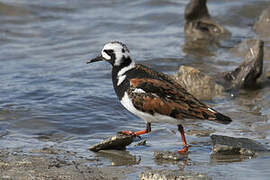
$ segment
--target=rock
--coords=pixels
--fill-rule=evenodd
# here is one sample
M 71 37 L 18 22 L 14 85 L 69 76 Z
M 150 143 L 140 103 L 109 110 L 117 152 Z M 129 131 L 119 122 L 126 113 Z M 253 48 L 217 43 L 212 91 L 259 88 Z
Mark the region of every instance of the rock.
M 118 134 L 105 140 L 99 143 L 94 145 L 91 147 L 89 147 L 89 150 L 96 152 L 100 151 L 101 150 L 106 150 L 111 149 L 122 150 L 126 149 L 126 145 L 127 146 L 133 142 L 135 136 L 122 134 Z
M 246 57 L 244 61 L 235 69 L 233 71 L 218 73 L 215 77 L 211 77 L 197 69 L 192 67 L 182 65 L 177 73 L 174 78 L 178 83 L 182 86 L 190 93 L 197 98 L 203 100 L 211 99 L 216 96 L 222 95 L 224 91 L 225 92 L 232 91 L 236 92 L 242 88 L 254 88 L 258 80 L 261 76 L 263 72 L 264 43 L 263 41 L 259 40 L 249 40 L 254 43 L 252 43 L 252 47 L 248 48 L 246 53 Z
M 157 160 L 169 160 L 176 161 L 183 160 L 187 158 L 187 155 L 185 154 L 181 154 L 177 152 L 163 151 L 155 151 L 154 154 L 154 158 Z
M 230 36 L 230 32 L 226 29 L 212 20 L 210 15 L 206 4 L 207 0 L 190 0 L 185 9 L 185 20 L 184 31 L 187 38 L 192 40 L 205 39 L 211 40 L 218 39 L 226 38 L 226 37 Z
M 238 92 L 237 91 L 242 88 L 252 88 L 256 87 L 257 80 L 261 77 L 263 70 L 264 42 L 259 40 L 252 40 L 252 47 L 248 48 L 248 52 L 246 54 L 246 58 L 237 68 L 232 71 L 219 73 L 213 77 L 209 76 L 206 74 L 195 68 L 187 66 L 180 66 L 179 70 L 175 76 L 176 81 L 186 89 L 190 93 L 197 98 L 203 100 L 211 99 L 216 96 L 222 95 L 224 91 L 225 92 L 232 91 Z
M 244 88 L 248 88 L 253 87 L 257 80 L 262 74 L 263 68 L 263 59 L 264 53 L 263 49 L 264 45 L 264 41 L 256 40 L 252 48 L 250 48 L 248 52 L 244 61 L 234 70 L 229 72 L 225 72 L 220 74 L 216 76 L 216 81 L 223 85 L 223 87 L 227 90 Z
M 224 90 L 224 88 L 220 85 L 218 85 L 214 79 L 197 69 L 189 66 L 187 66 L 181 65 L 175 77 L 176 81 L 181 85 L 190 93 L 197 98 L 203 100 L 207 99 L 211 99 L 217 95 L 221 95 Z
M 215 77 L 211 77 L 197 69 L 192 67 L 186 66 L 180 66 L 179 70 L 175 76 L 176 81 L 186 89 L 190 93 L 197 98 L 202 100 L 211 99 L 216 96 L 222 95 L 222 92 L 229 91 L 237 91 L 241 88 L 253 88 L 257 81 L 261 76 L 263 72 L 264 41 L 259 40 L 250 40 L 252 47 L 248 48 L 246 53 L 246 57 L 244 61 L 235 69 L 233 71 L 218 73 Z
M 140 175 L 140 180 L 208 180 L 212 179 L 205 174 L 197 173 L 189 171 L 171 170 L 151 170 L 143 172 Z
M 211 135 L 211 137 L 213 148 L 213 152 L 216 153 L 226 155 L 233 155 L 238 154 L 248 156 L 255 156 L 257 153 L 262 152 L 269 152 L 269 150 L 267 149 L 261 144 L 253 140 L 246 138 L 238 138 L 226 136 L 216 135 Z
M 257 34 L 258 34 L 262 37 L 264 38 L 266 37 L 270 37 L 270 30 L 269 32 L 270 26 L 270 7 L 266 9 L 262 11 L 262 12 L 255 24 L 254 24 L 253 28 Z

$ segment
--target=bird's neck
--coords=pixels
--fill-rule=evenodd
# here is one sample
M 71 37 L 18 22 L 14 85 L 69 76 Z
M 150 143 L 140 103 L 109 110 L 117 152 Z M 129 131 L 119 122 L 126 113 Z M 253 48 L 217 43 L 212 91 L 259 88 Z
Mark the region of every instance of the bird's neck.
M 206 5 L 206 0 L 191 0 L 187 6 L 186 5 L 185 14 L 185 20 L 188 21 L 198 20 L 198 19 L 206 17 L 210 17 L 207 6 Z
M 119 100 L 123 96 L 126 89 L 128 88 L 129 84 L 128 82 L 126 73 L 135 68 L 135 62 L 133 61 L 129 58 L 130 59 L 126 59 L 122 62 L 125 62 L 123 63 L 118 66 L 113 66 L 112 71 L 112 78 L 113 84 L 115 91 L 118 96 Z

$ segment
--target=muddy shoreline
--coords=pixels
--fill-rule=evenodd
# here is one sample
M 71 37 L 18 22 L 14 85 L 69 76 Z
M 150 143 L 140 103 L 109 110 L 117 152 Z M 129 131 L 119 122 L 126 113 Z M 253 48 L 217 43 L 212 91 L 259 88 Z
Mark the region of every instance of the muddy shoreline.
M 153 158 L 156 163 L 165 165 L 161 169 L 153 166 L 141 166 L 140 163 L 141 159 L 128 153 L 126 150 L 102 150 L 98 152 L 99 154 L 89 152 L 89 157 L 82 157 L 76 152 L 56 148 L 51 146 L 38 149 L 34 149 L 26 151 L 23 149 L 0 149 L 0 179 L 10 180 L 31 179 L 71 179 L 82 180 L 87 179 L 100 180 L 104 179 L 109 180 L 128 179 L 132 176 L 132 179 L 153 180 L 157 178 L 169 180 L 172 179 L 187 179 L 191 180 L 196 179 L 212 179 L 212 177 L 206 173 L 198 171 L 191 171 L 184 167 L 193 166 L 189 158 L 189 154 L 181 155 L 178 153 L 170 151 L 157 151 L 153 152 Z M 270 152 L 266 146 L 255 141 L 245 138 L 238 138 L 216 135 L 212 135 L 209 144 L 206 146 L 213 146 L 213 151 L 209 157 L 213 161 L 232 162 L 239 158 L 238 161 L 247 160 L 258 157 L 263 153 L 267 153 L 269 155 Z M 179 170 L 163 168 L 172 165 L 170 164 L 179 165 Z M 106 165 L 103 158 L 110 160 L 114 159 L 110 165 Z
M 56 149 L 53 147 L 43 147 L 45 148 L 33 150 L 29 152 L 25 152 L 21 149 L 14 150 L 8 149 L 0 149 L 0 179 L 4 179 L 9 180 L 14 179 L 18 180 L 23 179 L 72 179 L 76 180 L 93 179 L 109 179 L 107 180 L 124 179 L 126 176 L 126 174 L 134 172 L 136 168 L 132 167 L 105 166 L 101 167 L 98 166 L 100 160 L 98 158 L 88 159 L 80 157 L 74 152 Z M 95 165 L 88 165 L 90 164 L 97 164 Z

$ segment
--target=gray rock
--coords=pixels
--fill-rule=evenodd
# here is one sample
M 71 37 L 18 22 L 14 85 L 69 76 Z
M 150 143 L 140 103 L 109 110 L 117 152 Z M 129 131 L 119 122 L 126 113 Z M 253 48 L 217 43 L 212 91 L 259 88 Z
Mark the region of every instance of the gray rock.
M 197 69 L 189 66 L 187 66 L 181 65 L 175 77 L 176 81 L 181 85 L 190 93 L 197 98 L 203 100 L 207 99 L 211 99 L 217 95 L 221 95 L 224 90 L 224 88 L 220 85 L 216 83 L 215 79 L 211 77 Z
M 257 80 L 262 74 L 263 68 L 263 64 L 264 50 L 263 52 L 264 46 L 264 42 L 259 40 L 256 40 L 252 48 L 248 49 L 248 52 L 244 61 L 234 70 L 229 72 L 224 72 L 219 77 L 218 75 L 216 80 L 224 86 L 228 90 L 232 89 L 247 88 L 254 86 L 254 83 L 255 85 Z
M 254 156 L 258 154 L 256 153 L 263 152 L 268 152 L 270 151 L 263 146 L 263 145 L 253 140 L 246 138 L 238 138 L 226 136 L 216 135 L 211 135 L 211 137 L 213 148 L 213 152 L 216 153 L 227 155 L 232 155 L 236 154 L 248 156 Z
M 100 151 L 101 150 L 106 150 L 111 149 L 122 150 L 126 149 L 126 145 L 127 146 L 133 142 L 135 136 L 122 134 L 118 134 L 105 140 L 101 142 L 90 147 L 89 146 L 89 150 L 96 152 Z
M 140 180 L 208 180 L 213 179 L 204 174 L 187 171 L 173 170 L 150 170 L 148 171 L 142 172 L 140 176 Z

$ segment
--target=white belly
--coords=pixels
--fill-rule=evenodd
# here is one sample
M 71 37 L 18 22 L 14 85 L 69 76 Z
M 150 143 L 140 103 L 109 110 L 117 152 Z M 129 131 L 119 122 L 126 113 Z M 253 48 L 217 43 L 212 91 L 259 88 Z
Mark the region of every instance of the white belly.
M 127 92 L 126 91 L 123 97 L 120 102 L 125 108 L 131 112 L 145 121 L 151 123 L 165 123 L 176 124 L 180 124 L 179 120 L 176 119 L 169 116 L 163 115 L 158 113 L 154 113 L 153 115 L 137 110 L 134 106 L 131 100 L 128 96 Z

